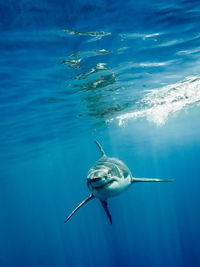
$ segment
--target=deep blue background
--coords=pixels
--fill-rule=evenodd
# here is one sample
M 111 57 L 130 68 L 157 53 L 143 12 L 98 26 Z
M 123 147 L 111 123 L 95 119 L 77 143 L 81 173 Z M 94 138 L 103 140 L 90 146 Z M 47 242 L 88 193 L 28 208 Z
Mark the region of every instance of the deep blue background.
M 168 1 L 164 3 L 160 1 L 83 1 L 0 1 L 0 24 L 1 33 L 0 50 L 0 152 L 0 267 L 18 266 L 22 267 L 37 266 L 110 266 L 171 266 L 200 266 L 199 252 L 200 248 L 200 212 L 199 181 L 200 137 L 199 103 L 194 103 L 174 114 L 162 125 L 158 125 L 146 118 L 131 120 L 120 127 L 117 122 L 106 124 L 106 120 L 125 113 L 132 109 L 138 110 L 141 104 L 140 99 L 146 94 L 145 90 L 157 88 L 182 81 L 187 77 L 193 75 L 199 78 L 199 31 L 200 5 L 199 1 Z M 64 222 L 69 213 L 90 193 L 86 185 L 87 171 L 101 155 L 93 142 L 94 138 L 100 142 L 108 156 L 118 157 L 125 162 L 136 177 L 175 178 L 175 183 L 147 184 L 136 184 L 121 196 L 108 200 L 114 224 L 111 226 L 98 200 L 94 200 L 85 205 L 66 225 Z M 63 31 L 65 29 L 76 31 L 74 35 Z M 105 70 L 99 70 L 98 66 L 103 63 Z M 74 65 L 72 60 L 82 60 Z M 101 31 L 109 34 L 101 37 Z M 159 62 L 164 63 L 160 65 L 151 64 Z M 102 55 L 97 55 L 97 51 L 101 51 Z

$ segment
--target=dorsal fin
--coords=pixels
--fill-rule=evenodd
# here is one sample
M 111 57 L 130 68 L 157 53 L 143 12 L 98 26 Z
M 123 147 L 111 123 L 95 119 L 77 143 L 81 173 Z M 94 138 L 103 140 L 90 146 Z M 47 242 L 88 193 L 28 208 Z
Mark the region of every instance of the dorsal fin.
M 97 145 L 101 152 L 102 156 L 106 156 L 106 155 L 103 149 L 99 143 L 97 142 L 99 141 L 94 140 L 94 141 Z

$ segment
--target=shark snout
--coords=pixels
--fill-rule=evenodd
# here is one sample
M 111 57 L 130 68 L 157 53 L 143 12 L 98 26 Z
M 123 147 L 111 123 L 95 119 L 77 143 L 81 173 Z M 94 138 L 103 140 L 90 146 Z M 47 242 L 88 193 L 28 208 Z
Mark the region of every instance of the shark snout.
M 95 177 L 87 179 L 87 182 L 89 187 L 91 186 L 93 188 L 98 188 L 104 186 L 107 182 L 107 180 L 103 177 Z

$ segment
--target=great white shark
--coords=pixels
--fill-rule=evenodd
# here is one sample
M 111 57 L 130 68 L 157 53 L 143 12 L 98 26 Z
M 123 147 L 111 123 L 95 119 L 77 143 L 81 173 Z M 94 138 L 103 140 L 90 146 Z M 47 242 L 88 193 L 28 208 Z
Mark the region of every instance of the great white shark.
M 174 179 L 169 179 L 145 178 L 136 178 L 132 176 L 131 172 L 127 166 L 120 160 L 116 158 L 108 157 L 105 153 L 101 145 L 95 140 L 95 142 L 100 150 L 101 154 L 101 157 L 90 169 L 87 176 L 87 185 L 91 193 L 88 198 L 82 201 L 72 212 L 68 217 L 65 222 L 66 223 L 72 216 L 77 210 L 90 200 L 97 197 L 100 201 L 108 217 L 111 224 L 112 224 L 112 218 L 108 208 L 107 199 L 111 197 L 115 196 L 121 193 L 127 189 L 133 184 L 139 182 L 172 182 Z

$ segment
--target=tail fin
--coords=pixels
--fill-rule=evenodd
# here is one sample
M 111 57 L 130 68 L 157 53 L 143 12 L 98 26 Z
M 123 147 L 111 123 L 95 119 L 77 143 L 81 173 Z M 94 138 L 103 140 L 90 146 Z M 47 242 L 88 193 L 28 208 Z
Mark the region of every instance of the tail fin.
M 92 194 L 91 194 L 88 198 L 82 201 L 75 209 L 75 210 L 72 211 L 72 212 L 68 217 L 65 222 L 66 223 L 78 209 L 91 199 L 95 196 Z
M 133 176 L 132 181 L 132 183 L 139 182 L 172 182 L 175 180 L 173 179 L 164 179 L 150 178 L 134 178 Z

